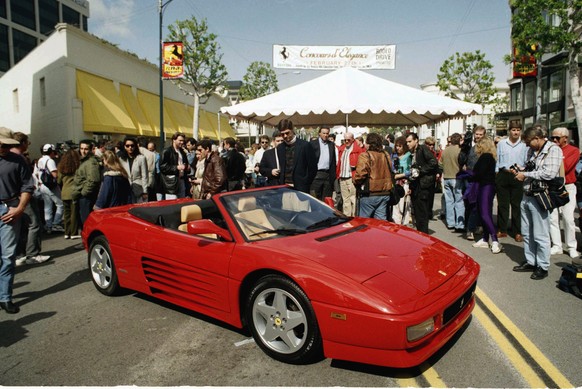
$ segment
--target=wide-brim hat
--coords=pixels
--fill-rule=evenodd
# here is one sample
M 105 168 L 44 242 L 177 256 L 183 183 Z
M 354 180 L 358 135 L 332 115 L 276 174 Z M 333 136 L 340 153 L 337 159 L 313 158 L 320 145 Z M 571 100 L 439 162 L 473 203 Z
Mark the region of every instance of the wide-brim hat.
M 5 127 L 0 127 L 0 144 L 13 145 L 20 145 L 20 142 L 12 138 L 12 131 L 9 129 Z

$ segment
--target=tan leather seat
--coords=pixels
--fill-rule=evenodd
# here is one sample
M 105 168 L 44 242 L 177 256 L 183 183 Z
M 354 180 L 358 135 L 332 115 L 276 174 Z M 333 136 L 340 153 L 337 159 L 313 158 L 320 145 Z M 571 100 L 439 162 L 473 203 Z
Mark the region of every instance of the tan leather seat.
M 265 230 L 269 230 L 273 229 L 272 223 L 270 223 L 264 210 L 256 208 L 256 198 L 248 196 L 240 198 L 238 201 L 237 207 L 239 211 L 235 216 L 236 220 L 238 221 L 244 235 L 250 240 L 263 239 L 267 237 L 273 236 L 276 234 L 268 233 L 253 235 Z

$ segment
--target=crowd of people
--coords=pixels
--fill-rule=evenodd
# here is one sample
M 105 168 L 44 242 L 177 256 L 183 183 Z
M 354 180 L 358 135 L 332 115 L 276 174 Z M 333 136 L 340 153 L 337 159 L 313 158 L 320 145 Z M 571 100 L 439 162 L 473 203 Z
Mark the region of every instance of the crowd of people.
M 65 239 L 78 239 L 84 222 L 92 211 L 126 204 L 187 197 L 207 199 L 220 192 L 272 185 L 288 184 L 334 206 L 348 216 L 372 217 L 414 227 L 419 231 L 429 234 L 429 221 L 434 220 L 433 205 L 436 192 L 442 191 L 441 216 L 448 229 L 463 233 L 474 247 L 490 249 L 494 255 L 504 250 L 499 240 L 512 234 L 515 241 L 524 243 L 525 262 L 513 269 L 517 272 L 532 272 L 531 279 L 547 278 L 550 256 L 567 252 L 574 261 L 579 257 L 575 233 L 574 212 L 582 203 L 577 201 L 577 181 L 582 165 L 578 148 L 570 144 L 568 129 L 555 128 L 549 136 L 541 125 L 527 128 L 523 134 L 520 127 L 510 128 L 506 138 L 492 140 L 481 125 L 463 134 L 453 133 L 443 149 L 438 148 L 434 138 L 428 137 L 421 143 L 416 133 L 382 136 L 372 132 L 362 139 L 347 131 L 338 147 L 329 127 L 322 126 L 314 139 L 307 141 L 297 138 L 292 121 L 282 119 L 272 137 L 261 135 L 258 143 L 246 149 L 233 138 L 225 138 L 220 145 L 209 139 L 196 140 L 178 132 L 173 134 L 170 146 L 158 153 L 155 143 L 144 137 L 127 136 L 120 142 L 84 140 L 64 148 L 47 143 L 40 148 L 43 157 L 33 161 L 28 158 L 29 139 L 27 135 L 2 128 L 0 132 L 0 235 L 1 241 L 0 286 L 0 307 L 10 313 L 19 312 L 11 297 L 15 266 L 43 263 L 51 257 L 41 254 L 42 234 L 63 233 Z M 564 177 L 570 200 L 566 205 L 552 211 L 543 210 L 534 198 L 532 186 L 538 181 L 546 181 L 558 176 Z M 565 243 L 561 239 L 559 219 L 563 219 Z M 494 197 L 498 203 L 496 224 L 493 217 Z

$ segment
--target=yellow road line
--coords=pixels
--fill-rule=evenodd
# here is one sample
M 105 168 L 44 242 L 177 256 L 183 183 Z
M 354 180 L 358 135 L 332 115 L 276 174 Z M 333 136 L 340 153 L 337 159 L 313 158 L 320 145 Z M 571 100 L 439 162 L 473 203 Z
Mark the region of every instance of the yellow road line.
M 491 300 L 479 287 L 477 287 L 476 294 L 479 299 L 514 337 L 540 366 L 553 381 L 561 388 L 570 388 L 574 387 L 568 380 L 552 363 L 527 337 Z M 529 368 L 528 364 L 518 366 L 520 371 Z M 533 387 L 544 387 L 547 385 L 542 382 L 541 385 L 529 383 Z M 479 309 L 482 317 L 486 317 L 484 313 Z M 529 379 L 524 374 L 524 378 Z M 483 323 L 479 317 L 479 321 Z M 490 320 L 487 316 L 486 320 Z M 514 350 L 516 349 L 511 346 Z
M 447 388 L 447 386 L 436 371 L 431 365 L 425 363 L 425 364 L 422 365 L 423 375 L 430 385 L 430 387 L 439 388 Z
M 414 378 L 404 378 L 396 377 L 396 379 L 400 387 L 407 388 L 417 387 L 419 386 L 416 379 Z
M 487 315 L 486 315 L 478 305 L 473 309 L 473 314 L 475 317 L 490 335 L 504 354 L 506 355 L 513 365 L 522 375 L 527 382 L 529 387 L 538 388 L 542 388 L 547 386 L 538 376 L 525 360 L 507 339 Z

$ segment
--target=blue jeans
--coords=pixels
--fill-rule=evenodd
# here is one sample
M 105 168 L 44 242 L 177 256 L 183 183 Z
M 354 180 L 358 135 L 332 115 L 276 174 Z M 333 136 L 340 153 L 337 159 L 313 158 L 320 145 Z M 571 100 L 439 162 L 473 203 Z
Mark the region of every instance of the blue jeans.
M 464 229 L 465 225 L 464 215 L 465 213 L 465 208 L 463 198 L 463 192 L 464 184 L 463 180 L 451 179 L 444 179 L 444 183 L 443 192 L 445 201 L 446 219 L 446 224 L 448 228 Z
M 5 223 L 0 220 L 0 302 L 7 302 L 12 300 L 12 292 L 15 270 L 15 262 L 16 250 L 19 238 L 21 223 L 21 216 L 9 223 Z M 17 207 L 20 200 L 16 199 L 6 203 L 0 203 L 0 216 L 8 213 L 8 207 Z
M 550 265 L 550 212 L 546 210 L 542 210 L 537 201 L 533 196 L 524 195 L 521 205 L 521 233 L 523 237 L 524 247 L 524 252 L 527 263 L 533 266 L 537 266 L 547 271 Z
M 44 217 L 47 228 L 51 228 L 53 224 L 58 225 L 62 224 L 62 217 L 64 208 L 62 201 L 60 197 L 60 188 L 57 186 L 55 189 L 51 190 L 44 185 L 40 185 L 39 191 L 42 196 L 44 204 Z M 53 216 L 53 202 L 56 207 L 56 212 Z
M 389 196 L 371 196 L 360 198 L 359 216 L 362 217 L 374 218 L 382 220 L 387 220 L 387 207 Z

